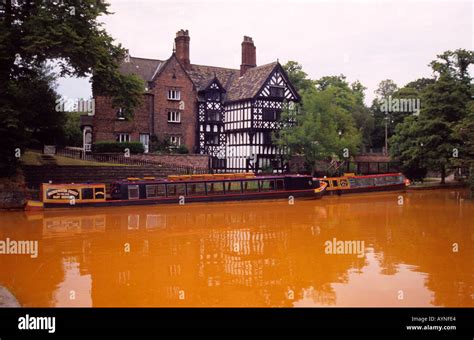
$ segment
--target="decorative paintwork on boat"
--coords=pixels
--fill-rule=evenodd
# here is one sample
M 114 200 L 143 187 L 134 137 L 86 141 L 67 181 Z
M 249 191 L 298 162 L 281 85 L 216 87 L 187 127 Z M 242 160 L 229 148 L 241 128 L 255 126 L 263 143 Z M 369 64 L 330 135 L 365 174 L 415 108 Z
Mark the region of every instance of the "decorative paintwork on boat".
M 326 190 L 327 194 L 340 194 L 353 193 L 368 192 L 381 191 L 404 190 L 409 183 L 409 181 L 402 173 L 393 173 L 358 176 L 352 173 L 348 173 L 340 177 L 314 178 L 327 184 L 327 188 Z

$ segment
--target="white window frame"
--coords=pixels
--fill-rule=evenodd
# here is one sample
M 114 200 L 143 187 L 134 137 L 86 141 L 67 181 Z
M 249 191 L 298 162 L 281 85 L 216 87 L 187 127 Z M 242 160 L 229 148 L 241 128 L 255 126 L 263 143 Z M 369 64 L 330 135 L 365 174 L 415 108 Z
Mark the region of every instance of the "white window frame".
M 181 99 L 180 94 L 181 93 L 180 89 L 168 89 L 167 94 L 167 99 L 170 100 L 179 101 Z
M 128 195 L 129 196 L 127 196 L 129 200 L 134 199 L 139 199 L 139 186 L 137 185 L 128 185 L 127 189 Z M 136 196 L 132 196 L 130 195 L 132 190 L 136 190 L 137 194 Z
M 179 147 L 181 144 L 181 137 L 179 136 L 170 136 L 170 141 L 171 147 Z
M 149 152 L 150 142 L 150 135 L 148 134 L 139 134 L 139 139 L 142 144 L 144 148 L 144 153 L 148 153 Z
M 119 143 L 130 142 L 130 134 L 128 133 L 118 133 L 117 138 Z
M 125 116 L 124 115 L 123 110 L 120 106 L 120 108 L 118 108 L 116 113 L 117 115 L 117 119 L 120 120 L 125 120 Z
M 168 111 L 168 122 L 171 123 L 181 123 L 181 112 L 179 111 Z

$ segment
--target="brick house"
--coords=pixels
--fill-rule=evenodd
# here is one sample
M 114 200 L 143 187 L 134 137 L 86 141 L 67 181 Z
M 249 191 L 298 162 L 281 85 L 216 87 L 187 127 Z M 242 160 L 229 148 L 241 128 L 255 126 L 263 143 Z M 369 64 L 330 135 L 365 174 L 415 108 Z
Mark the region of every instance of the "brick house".
M 174 146 L 185 145 L 191 153 L 206 154 L 211 156 L 211 168 L 223 171 L 257 171 L 270 166 L 278 171 L 283 169 L 282 151 L 272 143 L 272 132 L 278 130 L 285 122 L 279 121 L 280 112 L 288 105 L 298 102 L 300 98 L 278 61 L 260 66 L 256 65 L 256 49 L 252 38 L 245 36 L 242 45 L 242 60 L 240 69 L 236 69 L 190 64 L 190 37 L 187 30 L 179 30 L 176 35 L 174 51 L 169 59 L 163 60 L 128 57 L 122 63 L 120 71 L 126 74 L 135 74 L 144 80 L 146 87 L 142 104 L 135 110 L 132 120 L 125 119 L 120 110 L 112 107 L 110 98 L 94 95 L 95 103 L 95 115 L 85 120 L 82 125 L 84 134 L 84 149 L 90 151 L 90 144 L 99 141 L 141 141 L 148 153 L 151 136 L 157 136 L 158 140 L 168 139 Z

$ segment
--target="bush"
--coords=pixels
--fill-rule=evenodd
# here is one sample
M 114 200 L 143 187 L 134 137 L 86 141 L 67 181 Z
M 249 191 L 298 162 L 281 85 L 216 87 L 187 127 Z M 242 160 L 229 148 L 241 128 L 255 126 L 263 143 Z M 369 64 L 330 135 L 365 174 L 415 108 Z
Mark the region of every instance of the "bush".
M 474 165 L 473 163 L 470 167 L 469 172 L 469 176 L 468 180 L 469 186 L 471 193 L 471 197 L 474 198 Z
M 93 144 L 93 153 L 124 153 L 124 150 L 128 148 L 132 154 L 140 153 L 144 153 L 144 148 L 142 143 L 137 141 L 133 142 L 121 142 L 106 141 L 102 142 L 98 142 Z
M 189 152 L 189 151 L 185 145 L 181 145 L 177 148 L 176 149 L 176 153 L 181 154 L 188 154 Z
M 170 153 L 170 149 L 171 145 L 169 139 L 167 139 L 159 140 L 158 136 L 154 135 L 152 135 L 150 139 L 150 152 L 155 153 L 164 154 Z

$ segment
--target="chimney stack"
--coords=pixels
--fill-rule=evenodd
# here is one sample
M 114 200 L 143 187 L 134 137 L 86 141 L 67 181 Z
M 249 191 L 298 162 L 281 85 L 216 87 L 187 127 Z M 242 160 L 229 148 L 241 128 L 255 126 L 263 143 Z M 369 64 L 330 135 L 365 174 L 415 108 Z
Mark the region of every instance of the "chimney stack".
M 186 70 L 189 69 L 190 65 L 190 56 L 189 47 L 190 39 L 188 30 L 184 30 L 182 29 L 176 33 L 175 44 L 176 52 L 176 56 L 179 61 Z
M 241 45 L 242 45 L 242 62 L 240 68 L 240 74 L 242 77 L 247 70 L 251 68 L 256 67 L 256 48 L 255 46 L 252 38 L 244 35 L 244 39 Z

